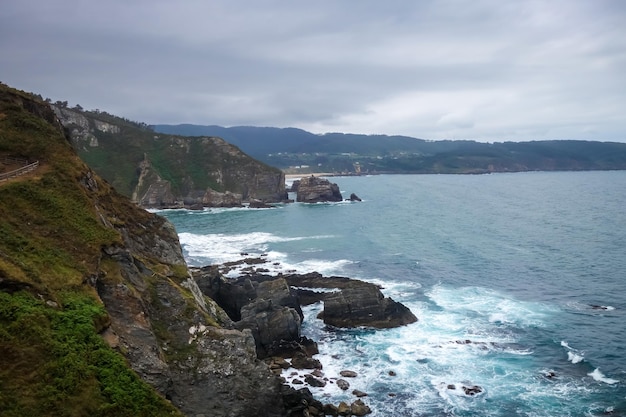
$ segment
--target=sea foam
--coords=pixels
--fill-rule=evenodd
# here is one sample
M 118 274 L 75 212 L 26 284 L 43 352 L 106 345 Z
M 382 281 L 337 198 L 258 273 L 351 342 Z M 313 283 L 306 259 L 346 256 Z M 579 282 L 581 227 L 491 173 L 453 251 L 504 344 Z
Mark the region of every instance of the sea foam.
M 595 380 L 601 382 L 608 384 L 615 384 L 619 382 L 619 380 L 614 379 L 606 377 L 599 369 L 600 368 L 596 368 L 594 371 L 588 374 L 590 376 Z

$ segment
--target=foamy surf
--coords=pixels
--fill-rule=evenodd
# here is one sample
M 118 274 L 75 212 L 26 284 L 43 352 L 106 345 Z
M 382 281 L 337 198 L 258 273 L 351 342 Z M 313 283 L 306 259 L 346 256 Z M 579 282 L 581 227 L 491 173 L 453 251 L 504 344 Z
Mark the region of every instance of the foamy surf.
M 267 256 L 271 244 L 275 243 L 292 242 L 310 239 L 325 239 L 333 236 L 290 237 L 282 237 L 271 233 L 261 232 L 242 234 L 209 234 L 179 233 L 179 239 L 182 247 L 192 264 L 196 266 L 203 266 L 209 264 L 219 264 L 238 261 L 245 258 Z M 285 255 L 278 252 L 272 252 L 274 256 L 270 261 L 277 262 L 285 260 Z
M 590 376 L 596 381 L 605 383 L 610 385 L 615 384 L 619 382 L 619 380 L 614 379 L 606 377 L 599 369 L 600 368 L 597 368 L 592 372 L 587 375 Z
M 561 341 L 561 346 L 565 347 L 567 350 L 567 355 L 568 359 L 572 364 L 576 364 L 582 362 L 584 359 L 584 352 L 578 350 L 573 348 L 565 341 Z

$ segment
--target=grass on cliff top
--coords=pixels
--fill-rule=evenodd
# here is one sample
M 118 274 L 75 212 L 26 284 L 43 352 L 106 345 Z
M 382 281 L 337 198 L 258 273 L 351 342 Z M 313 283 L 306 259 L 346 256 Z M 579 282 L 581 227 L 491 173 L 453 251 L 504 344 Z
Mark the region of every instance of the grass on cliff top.
M 51 307 L 41 300 L 26 292 L 8 293 L 0 292 L 0 411 L 3 417 L 11 417 L 52 415 L 61 417 L 84 416 L 177 416 L 181 415 L 171 404 L 157 394 L 129 369 L 123 358 L 107 346 L 97 332 L 106 322 L 108 317 L 103 307 L 86 295 L 69 292 L 60 295 L 60 308 Z
M 69 184 L 65 186 L 60 179 L 50 176 L 46 176 L 40 180 L 27 180 L 0 187 L 0 237 L 0 277 L 19 270 L 19 280 L 36 288 L 52 290 L 81 285 L 83 278 L 96 270 L 101 248 L 104 244 L 111 244 L 119 240 L 119 236 L 112 230 L 104 227 L 98 221 L 93 208 L 78 186 Z

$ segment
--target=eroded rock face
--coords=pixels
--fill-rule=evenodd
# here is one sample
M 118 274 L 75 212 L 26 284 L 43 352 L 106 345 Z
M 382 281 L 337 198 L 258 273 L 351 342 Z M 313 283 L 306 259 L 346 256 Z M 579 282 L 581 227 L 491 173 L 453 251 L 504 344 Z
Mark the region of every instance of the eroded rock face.
M 104 156 L 101 161 L 93 158 L 84 158 L 92 163 L 91 168 L 115 186 L 117 190 L 145 208 L 162 208 L 227 207 L 240 206 L 242 201 L 256 200 L 267 203 L 280 202 L 287 200 L 284 174 L 279 169 L 268 166 L 251 158 L 236 147 L 217 137 L 182 137 L 156 133 L 138 124 L 126 121 L 109 114 L 101 114 L 56 106 L 51 106 L 59 120 L 71 134 L 72 144 L 81 157 L 85 157 L 96 149 Z M 120 161 L 120 166 L 137 164 L 136 149 L 144 150 L 144 157 L 135 171 L 111 169 L 110 160 Z
M 339 327 L 355 327 L 364 326 L 378 328 L 389 328 L 401 326 L 415 322 L 417 319 L 407 307 L 383 295 L 378 286 L 367 282 L 343 277 L 324 277 L 318 273 L 310 273 L 308 274 L 292 274 L 283 276 L 290 285 L 298 288 L 297 292 L 300 300 L 303 304 L 324 301 L 324 310 L 319 316 L 327 324 Z M 326 291 L 318 291 L 322 288 Z
M 195 281 L 189 276 L 174 227 L 163 218 L 144 211 L 127 202 L 125 207 L 117 207 L 117 218 L 103 206 L 97 209 L 106 225 L 119 231 L 123 243 L 103 248 L 101 258 L 101 274 L 91 279 L 110 316 L 110 324 L 104 333 L 109 344 L 125 355 L 134 371 L 187 415 L 236 416 L 285 416 L 280 380 L 257 356 L 255 340 L 251 330 L 234 330 L 232 321 L 213 300 L 203 296 Z
M 234 326 L 239 329 L 250 329 L 256 342 L 258 358 L 263 358 L 276 355 L 281 355 L 292 350 L 302 349 L 301 326 L 303 315 L 297 298 L 285 280 L 281 278 L 268 277 L 259 281 L 254 281 L 246 277 L 234 280 L 223 278 L 215 268 L 209 267 L 194 271 L 194 276 L 201 290 L 216 301 L 228 314 L 235 323 Z
M 372 286 L 364 286 L 360 288 L 349 288 L 327 295 L 324 300 L 323 321 L 327 324 L 338 327 L 356 327 L 363 326 L 379 328 L 392 328 L 412 323 L 418 320 L 407 307 L 383 295 L 380 290 Z
M 302 178 L 299 183 L 297 189 L 297 201 L 300 202 L 312 203 L 321 202 L 338 202 L 343 200 L 338 185 L 323 178 L 311 176 Z

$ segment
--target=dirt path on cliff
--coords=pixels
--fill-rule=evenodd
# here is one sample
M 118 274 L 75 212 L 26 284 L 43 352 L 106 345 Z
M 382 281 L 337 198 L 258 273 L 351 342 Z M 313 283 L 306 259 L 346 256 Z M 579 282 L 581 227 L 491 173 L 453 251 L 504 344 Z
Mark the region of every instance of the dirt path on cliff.
M 38 179 L 42 177 L 49 169 L 49 165 L 44 163 L 39 163 L 38 167 L 33 170 L 8 179 L 0 179 L 0 187 L 13 183 L 27 180 L 32 179 Z M 6 173 L 22 167 L 20 166 L 9 166 L 5 165 L 5 169 L 0 172 L 0 174 Z

